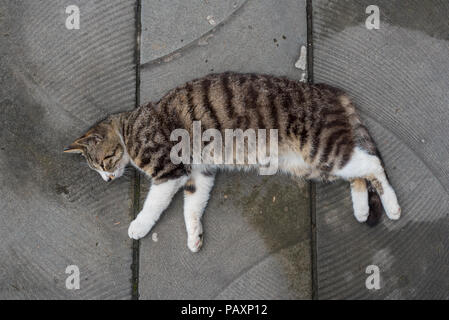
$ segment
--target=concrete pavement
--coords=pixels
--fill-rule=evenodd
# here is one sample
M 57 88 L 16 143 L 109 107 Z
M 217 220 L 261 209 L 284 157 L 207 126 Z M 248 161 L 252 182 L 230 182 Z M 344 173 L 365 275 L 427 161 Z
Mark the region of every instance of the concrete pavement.
M 449 147 L 447 136 L 449 71 L 448 4 L 444 1 L 394 1 L 312 0 L 313 68 L 297 69 L 295 64 L 307 39 L 306 1 L 243 0 L 225 1 L 212 0 L 170 1 L 142 0 L 142 30 L 140 60 L 140 88 L 136 88 L 136 1 L 60 1 L 0 1 L 0 299 L 131 299 L 133 292 L 132 281 L 139 284 L 140 299 L 310 299 L 313 293 L 320 299 L 448 299 L 449 277 L 448 233 Z M 348 183 L 317 184 L 315 194 L 310 194 L 308 184 L 282 176 L 263 177 L 238 173 L 219 173 L 204 219 L 204 247 L 197 255 L 188 251 L 182 212 L 182 195 L 178 194 L 153 231 L 141 241 L 138 253 L 126 235 L 133 214 L 134 174 L 131 170 L 120 180 L 107 184 L 78 157 L 61 154 L 63 147 L 107 114 L 134 108 L 138 92 L 141 103 L 158 99 L 168 90 L 196 77 L 227 70 L 266 73 L 304 80 L 310 71 L 315 82 L 325 82 L 344 89 L 352 96 L 380 149 L 403 210 L 401 221 L 393 222 L 384 217 L 380 225 L 371 229 L 354 221 Z M 80 8 L 80 30 L 68 30 L 66 7 L 75 4 Z M 380 15 L 379 29 L 368 30 L 365 24 L 368 5 L 377 5 Z M 68 266 L 76 266 L 80 274 L 80 290 L 68 290 L 66 284 Z M 379 289 L 368 290 L 366 281 L 374 267 L 379 273 Z M 311 236 L 311 211 L 315 207 L 317 244 Z M 133 257 L 140 255 L 138 278 L 133 278 Z M 139 196 L 144 199 L 150 183 L 142 179 Z M 311 261 L 311 252 L 316 252 L 316 266 Z M 312 271 L 316 271 L 317 283 L 312 282 Z
M 307 184 L 284 177 L 259 177 L 254 174 L 250 175 L 221 173 L 218 178 L 204 217 L 205 244 L 200 253 L 190 253 L 186 245 L 186 234 L 183 220 L 182 195 L 178 196 L 154 229 L 158 242 L 149 237 L 141 240 L 139 289 L 141 299 L 301 299 L 311 298 L 311 266 L 309 194 Z M 284 75 L 300 80 L 305 72 L 293 66 L 299 57 L 300 47 L 306 44 L 306 34 L 305 1 L 288 0 L 281 3 L 272 0 L 254 1 L 192 1 L 188 3 L 181 1 L 167 3 L 144 0 L 142 4 L 141 101 L 156 101 L 168 90 L 187 81 L 210 73 L 227 71 L 254 72 Z
M 63 148 L 97 121 L 110 113 L 133 108 L 135 104 L 135 76 L 134 53 L 135 42 L 134 1 L 80 1 L 80 30 L 68 30 L 65 24 L 67 16 L 66 9 L 74 1 L 0 1 L 0 195 L 0 299 L 129 299 L 131 295 L 131 244 L 126 231 L 131 218 L 130 207 L 131 178 L 127 177 L 111 184 L 103 183 L 99 175 L 89 169 L 81 157 L 62 153 Z M 67 290 L 66 279 L 75 272 L 67 266 L 75 266 L 79 269 L 80 290 Z
M 314 58 L 314 80 L 338 86 L 350 93 L 377 143 L 386 165 L 389 176 L 402 208 L 402 218 L 396 222 L 390 221 L 385 217 L 380 225 L 372 229 L 360 225 L 353 219 L 348 184 L 318 185 L 316 202 L 317 232 L 317 253 L 318 297 L 325 299 L 449 299 L 448 229 L 449 197 L 449 143 L 447 138 L 449 89 L 449 26 L 447 22 L 449 7 L 446 1 L 350 1 L 313 0 Z M 366 29 L 365 22 L 370 14 L 366 14 L 366 8 L 374 3 L 380 11 L 380 29 Z M 370 264 L 379 267 L 380 290 L 367 290 L 365 282 L 370 274 L 365 271 Z

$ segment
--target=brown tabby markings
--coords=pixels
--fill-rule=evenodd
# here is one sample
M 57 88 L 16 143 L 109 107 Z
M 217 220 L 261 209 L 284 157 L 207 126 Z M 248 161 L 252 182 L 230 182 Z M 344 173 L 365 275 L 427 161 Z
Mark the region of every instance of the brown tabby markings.
M 396 195 L 389 182 L 380 157 L 373 141 L 347 95 L 340 90 L 324 84 L 310 85 L 283 78 L 266 75 L 229 73 L 215 74 L 191 81 L 170 91 L 156 103 L 150 103 L 133 111 L 110 116 L 96 125 L 64 150 L 70 153 L 82 153 L 86 158 L 90 167 L 99 173 L 105 181 L 110 181 L 123 175 L 126 165 L 131 163 L 153 178 L 152 186 L 142 211 L 129 227 L 127 235 L 136 240 L 146 235 L 178 189 L 184 186 L 186 227 L 188 232 L 188 246 L 195 253 L 202 245 L 202 232 L 201 217 L 213 186 L 216 166 L 196 166 L 185 163 L 175 164 L 171 159 L 171 151 L 180 141 L 171 141 L 171 135 L 177 129 L 185 129 L 189 136 L 192 150 L 194 122 L 199 121 L 203 132 L 209 129 L 219 130 L 226 143 L 223 160 L 233 160 L 234 167 L 249 166 L 249 160 L 255 159 L 254 143 L 249 148 L 247 143 L 240 149 L 241 145 L 234 144 L 233 155 L 228 148 L 229 134 L 225 129 L 233 129 L 235 140 L 237 128 L 243 131 L 254 129 L 244 133 L 248 142 L 265 142 L 272 161 L 271 143 L 277 142 L 279 170 L 302 177 L 329 180 L 340 178 L 351 180 L 351 192 L 355 217 L 360 222 L 366 221 L 370 226 L 378 222 L 383 208 L 390 219 L 397 220 L 401 212 Z M 273 142 L 270 130 L 263 141 L 258 140 L 264 132 L 256 129 L 277 129 L 278 140 Z M 246 165 L 237 164 L 237 147 L 243 152 Z M 260 161 L 259 168 L 263 166 L 271 167 L 271 162 Z M 201 142 L 203 148 L 209 142 Z
M 225 73 L 208 76 L 204 78 L 191 81 L 180 87 L 172 90 L 154 105 L 150 104 L 130 113 L 124 135 L 130 156 L 138 166 L 148 172 L 158 181 L 182 175 L 190 170 L 189 166 L 173 165 L 169 158 L 170 149 L 174 144 L 169 138 L 171 131 L 177 128 L 185 128 L 192 134 L 193 121 L 201 121 L 203 131 L 214 127 L 223 133 L 225 129 L 271 129 L 275 128 L 279 130 L 279 142 L 290 149 L 300 152 L 305 161 L 317 169 L 324 178 L 337 168 L 342 168 L 349 160 L 355 145 L 359 145 L 372 154 L 376 150 L 367 131 L 362 125 L 349 99 L 342 91 L 323 84 L 311 86 L 287 79 L 264 75 Z
M 354 191 L 358 192 L 362 192 L 366 190 L 367 186 L 366 181 L 363 179 L 353 179 L 351 182 L 351 186 L 354 190 Z
M 367 177 L 368 180 L 376 190 L 380 196 L 384 194 L 384 191 L 381 183 L 375 177 L 370 175 L 370 176 Z
M 111 116 L 112 121 L 116 121 L 130 157 L 135 164 L 154 178 L 155 184 L 190 173 L 190 165 L 174 165 L 170 159 L 171 148 L 179 141 L 170 141 L 171 132 L 176 129 L 186 129 L 192 138 L 193 121 L 201 121 L 202 131 L 213 128 L 220 130 L 224 137 L 224 129 L 278 129 L 279 147 L 280 156 L 286 152 L 297 151 L 312 168 L 309 172 L 296 168 L 291 168 L 293 173 L 311 178 L 331 179 L 333 171 L 342 168 L 350 160 L 355 146 L 362 148 L 372 154 L 377 154 L 375 146 L 366 128 L 362 125 L 354 107 L 349 98 L 340 90 L 324 84 L 310 85 L 283 78 L 265 75 L 229 73 L 215 74 L 191 81 L 168 92 L 159 102 L 143 106 L 133 111 Z
M 194 181 L 191 179 L 189 179 L 185 185 L 184 188 L 185 193 L 188 194 L 192 194 L 196 192 L 196 189 Z

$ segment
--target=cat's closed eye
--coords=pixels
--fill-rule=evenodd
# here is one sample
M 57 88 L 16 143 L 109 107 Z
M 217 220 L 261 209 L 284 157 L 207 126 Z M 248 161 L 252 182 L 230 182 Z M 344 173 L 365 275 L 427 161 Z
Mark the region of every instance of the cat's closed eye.
M 106 161 L 111 158 L 115 156 L 116 154 L 117 153 L 113 153 L 104 157 L 103 161 Z

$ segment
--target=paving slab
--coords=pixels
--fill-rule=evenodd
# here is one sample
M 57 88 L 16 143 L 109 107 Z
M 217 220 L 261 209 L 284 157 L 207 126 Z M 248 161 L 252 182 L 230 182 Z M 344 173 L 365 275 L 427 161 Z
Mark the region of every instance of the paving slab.
M 353 1 L 313 0 L 314 58 L 314 82 L 325 82 L 346 90 L 353 97 L 383 156 L 393 186 L 396 190 L 403 212 L 401 220 L 393 222 L 384 217 L 380 225 L 371 229 L 353 219 L 348 184 L 342 183 L 318 186 L 316 200 L 318 297 L 322 299 L 449 299 L 449 219 L 449 141 L 447 137 L 449 86 L 449 26 L 447 22 L 449 4 L 445 1 Z M 367 6 L 376 4 L 380 10 L 380 29 L 368 30 L 365 25 Z M 365 282 L 369 275 L 365 269 L 371 265 L 378 266 L 380 274 L 380 289 L 367 289 Z
M 191 253 L 187 247 L 187 239 L 183 215 L 183 197 L 181 192 L 176 196 L 171 205 L 148 236 L 141 241 L 139 290 L 141 299 L 301 299 L 310 298 L 311 283 L 310 246 L 309 198 L 307 185 L 296 181 L 286 181 L 285 177 L 280 176 L 262 177 L 254 174 L 228 173 L 221 173 L 218 177 L 203 219 L 204 243 L 202 250 L 197 253 Z M 143 188 L 144 194 L 147 188 Z
M 104 183 L 98 175 L 89 169 L 81 157 L 63 154 L 62 149 L 97 121 L 105 117 L 109 113 L 132 109 L 135 104 L 135 69 L 134 65 L 135 31 L 135 1 L 128 0 L 122 1 L 2 1 L 0 6 L 0 181 L 0 299 L 127 299 L 131 297 L 131 242 L 127 236 L 127 228 L 130 221 L 130 201 L 131 179 L 127 177 L 110 184 Z M 66 7 L 77 4 L 80 10 L 80 30 L 66 29 Z M 78 266 L 80 274 L 80 290 L 67 290 L 66 285 L 66 268 L 71 265 Z
M 245 3 L 245 0 L 224 1 L 220 0 L 194 0 L 188 1 L 176 0 L 172 1 L 168 4 L 164 4 L 163 1 L 150 1 L 144 0 L 142 8 L 142 31 L 141 54 L 141 63 L 146 63 L 167 56 L 180 49 L 193 44 L 201 37 L 207 34 L 225 21 Z
M 194 78 L 203 76 L 207 74 L 227 71 L 264 73 L 289 77 L 293 79 L 302 79 L 305 75 L 304 71 L 294 67 L 300 55 L 301 46 L 306 46 L 306 38 L 307 28 L 305 1 L 286 1 L 282 4 L 269 0 L 262 1 L 246 1 L 217 27 L 205 35 L 198 33 L 195 41 L 181 50 L 176 50 L 165 55 L 163 59 L 154 58 L 142 65 L 141 82 L 142 87 L 141 94 L 142 101 L 159 99 L 167 90 Z M 173 10 L 169 3 L 158 6 L 157 14 L 170 16 Z M 191 20 L 188 16 L 178 15 L 177 19 L 181 20 L 186 19 Z M 145 0 L 141 3 L 143 8 L 152 1 Z M 153 30 L 149 26 L 148 33 L 152 34 Z
M 309 197 L 307 184 L 282 176 L 261 177 L 254 174 L 220 173 L 204 216 L 204 246 L 198 254 L 191 253 L 186 246 L 186 236 L 182 208 L 182 193 L 178 195 L 149 236 L 141 240 L 139 290 L 141 299 L 300 299 L 311 298 L 311 265 Z M 305 71 L 293 67 L 299 56 L 301 46 L 306 45 L 306 18 L 305 1 L 289 0 L 281 3 L 273 0 L 251 1 L 201 1 L 193 1 L 194 7 L 202 10 L 186 10 L 184 4 L 178 6 L 163 2 L 155 2 L 144 0 L 142 4 L 143 18 L 141 85 L 141 102 L 156 101 L 168 90 L 189 80 L 211 73 L 229 71 L 254 72 L 288 76 L 298 80 L 305 76 Z M 163 50 L 148 49 L 157 41 L 165 43 Z M 217 24 L 213 29 L 207 19 L 209 15 L 215 16 Z M 163 29 L 156 21 L 169 25 L 173 29 Z M 148 182 L 144 182 L 143 195 L 147 194 Z M 147 13 L 151 11 L 156 20 L 149 19 Z

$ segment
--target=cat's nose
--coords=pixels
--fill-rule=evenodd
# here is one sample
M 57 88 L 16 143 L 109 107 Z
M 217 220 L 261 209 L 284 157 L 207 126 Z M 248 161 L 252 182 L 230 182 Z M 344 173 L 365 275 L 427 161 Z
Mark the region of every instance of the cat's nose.
M 106 182 L 110 182 L 112 180 L 111 177 L 107 176 L 109 177 L 106 177 Z

